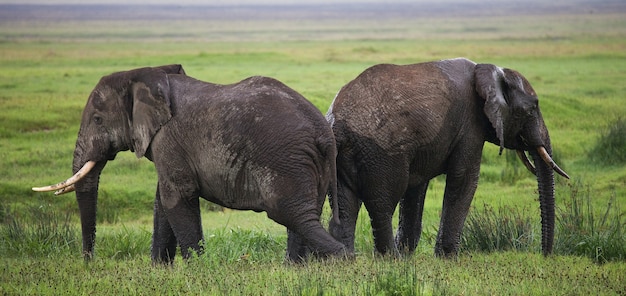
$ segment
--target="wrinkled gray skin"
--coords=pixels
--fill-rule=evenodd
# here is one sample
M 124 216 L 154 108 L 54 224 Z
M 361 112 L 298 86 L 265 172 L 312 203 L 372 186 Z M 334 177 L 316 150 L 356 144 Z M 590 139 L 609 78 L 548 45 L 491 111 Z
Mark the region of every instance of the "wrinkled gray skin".
M 154 207 L 154 229 L 152 245 L 152 259 L 156 262 L 170 262 L 174 259 L 177 243 L 181 248 L 183 257 L 188 258 L 191 249 L 201 253 L 202 234 L 199 197 L 229 208 L 266 212 L 269 218 L 287 227 L 288 231 L 287 259 L 301 262 L 310 252 L 321 257 L 342 254 L 345 247 L 329 235 L 320 223 L 320 216 L 327 191 L 336 181 L 335 165 L 336 147 L 330 127 L 321 113 L 301 95 L 273 78 L 253 77 L 231 85 L 219 85 L 199 81 L 185 75 L 180 64 L 155 68 L 145 68 L 111 74 L 102 78 L 91 94 L 84 110 L 75 150 L 73 163 L 74 173 L 89 160 L 97 161 L 96 167 L 75 186 L 81 216 L 84 257 L 93 257 L 96 226 L 96 210 L 99 176 L 106 163 L 120 151 L 131 150 L 139 157 L 145 156 L 154 163 L 159 176 Z
M 355 223 L 362 202 L 370 215 L 376 250 L 381 253 L 398 253 L 411 254 L 419 243 L 424 200 L 429 180 L 441 174 L 446 174 L 446 183 L 439 230 L 436 241 L 435 255 L 445 257 L 456 256 L 464 223 L 477 186 L 483 145 L 487 141 L 508 149 L 528 151 L 536 167 L 542 223 L 542 247 L 544 255 L 551 253 L 554 231 L 554 181 L 552 168 L 542 161 L 535 148 L 542 145 L 551 155 L 550 139 L 539 108 L 536 94 L 525 78 L 514 70 L 504 69 L 488 64 L 478 64 L 463 58 L 402 66 L 386 64 L 376 65 L 366 70 L 339 91 L 327 115 L 333 129 L 338 147 L 338 197 L 340 225 L 331 220 L 329 232 L 346 246 L 349 252 L 354 252 Z M 398 203 L 400 203 L 399 227 L 394 241 L 391 219 Z

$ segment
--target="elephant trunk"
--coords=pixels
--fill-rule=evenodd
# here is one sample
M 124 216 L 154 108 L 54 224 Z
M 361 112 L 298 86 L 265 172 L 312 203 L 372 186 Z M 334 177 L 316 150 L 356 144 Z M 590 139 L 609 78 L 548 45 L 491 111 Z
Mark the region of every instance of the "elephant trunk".
M 98 162 L 92 161 L 88 161 L 84 163 L 75 155 L 73 167 L 74 175 L 66 180 L 54 185 L 39 187 L 33 187 L 32 190 L 40 192 L 51 191 L 55 191 L 56 195 L 64 194 L 68 192 L 75 191 L 79 207 L 81 221 L 83 244 L 83 255 L 86 260 L 93 258 L 93 248 L 95 240 L 96 224 L 96 211 L 98 191 L 98 187 L 100 174 L 106 163 L 106 160 Z
M 96 229 L 96 215 L 97 207 L 98 189 L 100 174 L 106 163 L 106 161 L 101 161 L 96 163 L 95 167 L 79 181 L 75 185 L 76 197 L 80 213 L 83 247 L 83 255 L 85 260 L 89 260 L 93 258 L 94 254 L 94 248 Z M 73 165 L 74 169 L 75 173 L 81 168 L 82 164 L 81 160 L 75 156 Z
M 531 156 L 535 165 L 538 187 L 542 229 L 542 252 L 544 256 L 551 254 L 553 249 L 554 234 L 555 228 L 555 209 L 554 186 L 554 172 L 552 167 L 544 161 L 540 153 L 534 150 L 530 150 L 529 153 Z M 547 144 L 545 148 L 548 154 L 552 155 L 551 147 Z

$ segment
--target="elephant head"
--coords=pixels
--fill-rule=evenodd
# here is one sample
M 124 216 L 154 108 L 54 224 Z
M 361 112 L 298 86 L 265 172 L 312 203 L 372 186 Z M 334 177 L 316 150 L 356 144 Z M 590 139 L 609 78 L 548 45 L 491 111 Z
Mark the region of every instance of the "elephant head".
M 490 64 L 477 64 L 474 72 L 476 92 L 485 100 L 484 111 L 495 131 L 496 139 L 489 140 L 500 147 L 500 154 L 504 148 L 516 150 L 518 155 L 527 168 L 537 176 L 542 224 L 542 250 L 544 254 L 552 253 L 554 230 L 554 182 L 553 171 L 569 179 L 568 175 L 553 161 L 551 156 L 552 152 L 549 135 L 539 108 L 537 95 L 527 80 L 518 72 L 510 69 L 500 68 Z M 528 151 L 534 162 L 533 166 L 527 157 L 524 151 Z
M 36 191 L 54 191 L 58 195 L 75 190 L 80 212 L 83 243 L 83 254 L 86 260 L 92 258 L 96 227 L 96 211 L 99 177 L 101 172 L 108 160 L 113 160 L 118 152 L 128 150 L 134 151 L 137 157 L 150 156 L 146 154 L 152 138 L 171 117 L 168 74 L 185 74 L 181 65 L 168 65 L 154 68 L 144 68 L 111 74 L 102 78 L 91 93 L 84 109 L 73 156 L 73 176 L 66 180 L 55 185 L 32 188 Z

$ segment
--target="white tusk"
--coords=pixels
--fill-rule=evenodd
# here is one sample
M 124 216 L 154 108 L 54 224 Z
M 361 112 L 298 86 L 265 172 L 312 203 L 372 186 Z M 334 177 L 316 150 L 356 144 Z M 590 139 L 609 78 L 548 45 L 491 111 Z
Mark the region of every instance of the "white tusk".
M 75 187 L 74 184 L 68 186 L 63 188 L 56 191 L 55 192 L 54 194 L 58 196 L 63 194 L 75 191 Z
M 528 170 L 535 175 L 536 175 L 536 170 L 535 168 L 529 160 L 524 151 L 522 150 L 516 150 L 518 156 Z
M 59 194 L 70 192 L 64 189 L 74 184 L 80 180 L 95 166 L 96 162 L 94 161 L 89 161 L 84 164 L 82 168 L 75 174 L 71 177 L 64 181 L 57 184 L 43 187 L 33 187 L 32 189 L 33 191 L 42 192 L 53 191 L 58 190 Z
M 568 179 L 570 178 L 552 159 L 543 146 L 538 146 L 537 151 L 546 164 L 552 168 L 555 171 L 562 176 Z

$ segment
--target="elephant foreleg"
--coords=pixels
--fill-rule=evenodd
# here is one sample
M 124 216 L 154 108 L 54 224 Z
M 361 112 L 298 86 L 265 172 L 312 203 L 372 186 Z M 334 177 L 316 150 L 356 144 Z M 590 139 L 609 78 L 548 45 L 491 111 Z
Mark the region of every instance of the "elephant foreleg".
M 447 175 L 440 225 L 435 246 L 435 255 L 441 257 L 455 257 L 458 253 L 462 230 L 466 218 L 476 189 L 479 176 L 479 166 L 474 168 L 465 170 Z
M 419 242 L 422 230 L 422 217 L 425 197 L 429 182 L 424 183 L 417 186 L 418 187 L 409 188 L 400 202 L 399 217 L 399 224 L 398 231 L 396 235 L 395 244 L 400 253 L 409 255 L 413 253 Z
M 177 243 L 176 238 L 165 213 L 160 198 L 159 189 L 157 188 L 154 206 L 154 225 L 151 252 L 152 261 L 155 263 L 169 263 L 173 262 L 175 255 Z
M 190 187 L 182 187 L 172 188 L 166 184 L 160 182 L 159 186 L 161 201 L 168 221 L 173 231 L 177 241 L 181 249 L 181 254 L 185 260 L 191 256 L 190 250 L 194 251 L 200 255 L 203 250 L 202 242 L 203 238 L 200 211 L 199 198 L 197 193 L 189 193 L 181 188 L 192 188 Z

